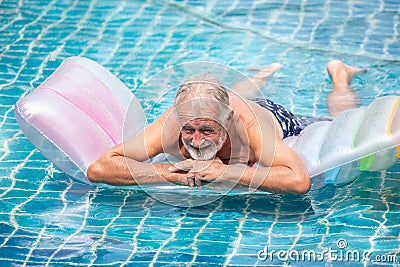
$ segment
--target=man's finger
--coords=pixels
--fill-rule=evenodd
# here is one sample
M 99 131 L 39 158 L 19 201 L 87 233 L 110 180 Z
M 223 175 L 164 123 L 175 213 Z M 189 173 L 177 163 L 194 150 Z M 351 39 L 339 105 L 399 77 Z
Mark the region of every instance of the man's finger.
M 198 187 L 201 186 L 201 180 L 199 178 L 197 173 L 190 171 L 187 174 L 188 186 L 191 187 L 196 187 L 194 186 Z
M 187 176 L 187 182 L 189 187 L 195 187 L 195 176 L 193 175 L 189 176 Z
M 200 177 L 196 177 L 195 180 L 195 184 L 197 187 L 201 187 L 202 184 L 200 179 L 198 178 Z
M 193 160 L 189 159 L 190 160 L 187 160 L 175 163 L 174 165 L 175 169 L 177 169 L 183 171 L 191 171 L 189 170 L 193 169 L 193 162 L 194 164 Z
M 172 173 L 178 172 L 181 171 L 181 170 L 177 168 L 173 165 L 169 167 L 168 166 L 168 171 Z

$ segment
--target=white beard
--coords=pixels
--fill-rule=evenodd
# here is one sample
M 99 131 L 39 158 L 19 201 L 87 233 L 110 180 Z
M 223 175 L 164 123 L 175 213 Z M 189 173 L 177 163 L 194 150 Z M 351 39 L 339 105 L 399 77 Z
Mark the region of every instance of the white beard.
M 221 149 L 225 142 L 227 138 L 227 133 L 225 129 L 222 129 L 221 132 L 220 136 L 218 139 L 218 144 L 216 144 L 210 140 L 204 139 L 200 146 L 201 147 L 194 147 L 191 140 L 188 144 L 182 139 L 182 142 L 184 146 L 187 150 L 192 158 L 196 160 L 202 160 L 202 161 L 214 159 L 218 151 Z

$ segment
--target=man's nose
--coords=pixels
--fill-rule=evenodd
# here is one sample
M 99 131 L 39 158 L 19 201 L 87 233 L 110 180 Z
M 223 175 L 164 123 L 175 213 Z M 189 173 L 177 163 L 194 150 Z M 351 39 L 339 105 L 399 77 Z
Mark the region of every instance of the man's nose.
M 192 137 L 192 142 L 193 146 L 198 148 L 199 147 L 200 147 L 204 140 L 203 138 L 203 134 L 200 132 L 196 130 L 193 134 Z

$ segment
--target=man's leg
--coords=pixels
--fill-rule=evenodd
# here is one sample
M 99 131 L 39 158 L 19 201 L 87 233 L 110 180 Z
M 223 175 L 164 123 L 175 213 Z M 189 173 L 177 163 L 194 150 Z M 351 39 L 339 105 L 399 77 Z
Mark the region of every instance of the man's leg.
M 234 91 L 244 98 L 250 99 L 257 96 L 259 92 L 261 87 L 265 85 L 265 81 L 276 72 L 284 66 L 278 63 L 273 63 L 269 65 L 262 68 L 253 76 L 247 79 L 239 81 L 232 85 L 230 89 Z
M 340 61 L 334 60 L 336 61 L 330 61 L 327 65 L 327 70 L 332 79 L 333 83 L 333 90 L 329 93 L 326 101 L 328 110 L 331 116 L 334 117 L 343 111 L 348 109 L 355 108 L 359 106 L 360 102 L 358 95 L 350 87 L 350 83 L 354 75 L 366 71 L 366 69 L 362 69 L 353 67 L 346 64 Z

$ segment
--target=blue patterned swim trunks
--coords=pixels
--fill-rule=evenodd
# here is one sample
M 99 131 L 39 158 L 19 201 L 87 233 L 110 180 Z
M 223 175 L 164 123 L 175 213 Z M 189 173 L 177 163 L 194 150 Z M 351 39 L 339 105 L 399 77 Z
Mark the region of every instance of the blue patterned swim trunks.
M 283 138 L 291 136 L 295 136 L 299 135 L 301 131 L 311 124 L 320 121 L 331 121 L 331 118 L 323 117 L 301 116 L 296 116 L 282 106 L 270 100 L 262 98 L 255 98 L 250 100 L 267 109 L 271 111 L 275 116 L 279 122 L 282 128 L 283 132 Z

